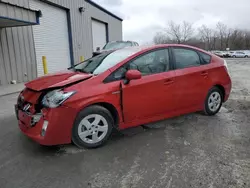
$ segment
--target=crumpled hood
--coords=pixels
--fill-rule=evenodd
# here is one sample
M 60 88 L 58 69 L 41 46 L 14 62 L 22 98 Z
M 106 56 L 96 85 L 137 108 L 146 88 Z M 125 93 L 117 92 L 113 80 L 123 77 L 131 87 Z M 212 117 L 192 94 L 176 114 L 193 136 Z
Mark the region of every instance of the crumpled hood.
M 75 82 L 82 81 L 87 79 L 93 76 L 92 74 L 88 74 L 70 71 L 61 71 L 63 72 L 58 72 L 53 74 L 49 74 L 38 78 L 25 84 L 26 87 L 36 91 L 40 91 L 46 89 L 53 88 L 62 87 L 66 85 L 71 84 Z

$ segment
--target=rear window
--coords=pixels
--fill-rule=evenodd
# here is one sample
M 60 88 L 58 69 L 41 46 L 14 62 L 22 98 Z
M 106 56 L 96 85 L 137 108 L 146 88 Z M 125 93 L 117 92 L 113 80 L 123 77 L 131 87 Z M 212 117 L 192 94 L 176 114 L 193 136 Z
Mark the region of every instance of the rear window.
M 123 48 L 132 46 L 132 43 L 130 42 L 126 42 L 120 41 L 122 42 L 111 42 L 107 44 L 102 48 L 105 50 L 113 50 Z
M 201 64 L 205 65 L 203 64 L 209 64 L 211 60 L 211 56 L 205 53 L 201 52 L 199 52 L 201 59 Z

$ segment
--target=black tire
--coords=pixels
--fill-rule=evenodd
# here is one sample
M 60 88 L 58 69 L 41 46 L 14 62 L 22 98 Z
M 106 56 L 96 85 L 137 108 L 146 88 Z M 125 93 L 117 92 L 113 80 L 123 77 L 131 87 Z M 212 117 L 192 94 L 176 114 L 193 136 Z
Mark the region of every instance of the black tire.
M 80 148 L 96 148 L 101 146 L 104 145 L 110 136 L 112 132 L 112 130 L 114 126 L 114 120 L 110 112 L 105 108 L 101 106 L 97 105 L 93 105 L 86 108 L 81 111 L 80 111 L 75 120 L 72 131 L 72 140 L 75 145 Z M 79 137 L 78 130 L 79 125 L 83 118 L 92 114 L 97 114 L 102 116 L 107 121 L 108 125 L 108 130 L 104 138 L 98 142 L 96 143 L 89 143 L 85 142 Z
M 246 58 L 248 58 L 247 54 L 245 57 Z
M 207 95 L 204 106 L 204 113 L 209 116 L 212 116 L 216 114 L 220 111 L 223 101 L 224 97 L 223 99 L 223 94 L 221 90 L 217 87 L 214 87 L 210 89 Z M 218 93 L 220 97 L 221 100 L 220 101 L 218 108 L 214 111 L 209 108 L 209 99 L 211 95 L 216 94 L 214 93 Z
M 236 58 L 236 56 L 234 55 L 231 57 Z

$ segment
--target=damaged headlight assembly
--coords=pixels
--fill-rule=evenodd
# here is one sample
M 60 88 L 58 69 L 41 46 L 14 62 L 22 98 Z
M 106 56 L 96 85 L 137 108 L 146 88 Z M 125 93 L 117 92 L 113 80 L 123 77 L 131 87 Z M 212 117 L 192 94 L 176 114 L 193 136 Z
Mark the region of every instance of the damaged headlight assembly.
M 54 90 L 49 92 L 44 96 L 42 100 L 42 104 L 44 107 L 51 108 L 55 108 L 59 106 L 65 101 L 77 92 L 74 91 L 66 92 L 62 90 L 58 89 L 59 90 Z

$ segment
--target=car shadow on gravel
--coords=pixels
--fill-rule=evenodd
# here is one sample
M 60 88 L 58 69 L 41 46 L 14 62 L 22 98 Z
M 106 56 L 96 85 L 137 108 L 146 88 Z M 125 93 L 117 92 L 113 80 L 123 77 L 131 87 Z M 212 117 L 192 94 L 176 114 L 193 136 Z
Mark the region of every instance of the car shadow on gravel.
M 23 149 L 22 151 L 27 155 L 31 156 L 32 157 L 42 157 L 46 156 L 48 157 L 59 156 L 63 156 L 68 154 L 72 154 L 79 153 L 85 151 L 92 150 L 90 149 L 85 149 L 77 148 L 73 143 L 71 144 L 62 145 L 54 146 L 46 146 L 40 145 L 36 143 L 30 139 L 26 137 L 22 138 L 21 145 Z M 118 142 L 123 142 L 124 139 L 131 139 L 131 137 L 134 137 L 140 134 L 140 135 L 149 131 L 152 132 L 157 131 L 161 131 L 165 129 L 165 125 L 159 125 L 161 121 L 159 122 L 153 123 L 158 125 L 158 126 L 154 126 L 153 124 L 144 125 L 135 127 L 120 131 L 116 130 L 113 131 L 109 140 L 107 144 L 110 148 L 114 144 Z
M 139 136 L 139 135 L 143 137 L 147 135 L 146 133 L 155 134 L 163 132 L 166 128 L 175 129 L 181 129 L 179 128 L 186 125 L 185 121 L 189 121 L 193 122 L 197 121 L 197 118 L 201 118 L 205 116 L 200 113 L 191 113 L 193 114 L 189 114 L 163 120 L 130 128 L 123 130 L 119 131 L 114 129 L 109 140 L 107 144 L 109 147 L 113 147 L 113 145 L 119 144 L 123 144 L 120 142 L 127 142 L 129 138 L 130 139 L 134 139 L 134 137 Z M 23 143 L 23 148 L 26 148 L 24 152 L 35 157 L 48 156 L 62 156 L 68 154 L 74 154 L 90 150 L 88 149 L 82 149 L 78 148 L 73 144 L 62 145 L 56 146 L 42 146 L 38 144 L 27 138 Z

